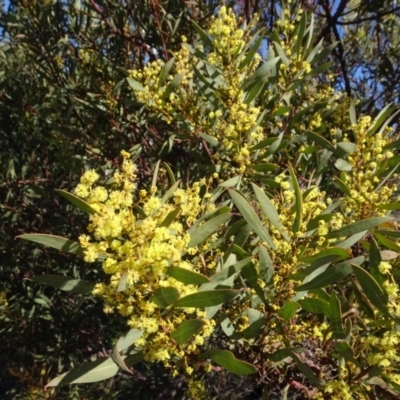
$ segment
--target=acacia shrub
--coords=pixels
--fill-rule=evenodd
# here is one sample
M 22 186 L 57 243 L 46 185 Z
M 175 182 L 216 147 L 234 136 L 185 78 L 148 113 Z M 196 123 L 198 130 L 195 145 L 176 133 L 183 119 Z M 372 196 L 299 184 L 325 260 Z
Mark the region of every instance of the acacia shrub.
M 52 241 L 40 235 L 23 235 L 22 238 L 79 254 L 88 262 L 100 261 L 109 278 L 92 284 L 67 277 L 37 276 L 36 280 L 70 291 L 89 292 L 103 299 L 105 313 L 119 313 L 131 329 L 116 342 L 112 355 L 54 378 L 47 387 L 106 379 L 139 363 L 163 363 L 173 376 L 186 373 L 189 399 L 207 398 L 207 373 L 222 368 L 236 375 L 246 375 L 268 395 L 271 373 L 290 378 L 283 392 L 302 392 L 305 398 L 366 398 L 397 393 L 400 382 L 397 367 L 399 305 L 397 277 L 398 262 L 397 223 L 389 214 L 400 207 L 397 200 L 398 143 L 396 130 L 389 125 L 395 115 L 393 107 L 387 106 L 374 118 L 366 116 L 357 117 L 355 104 L 318 78 L 322 74 L 329 78 L 329 62 L 325 62 L 333 46 L 313 45 L 313 19 L 294 6 L 283 10 L 278 28 L 268 35 L 268 49 L 265 61 L 257 53 L 266 43 L 264 29 L 258 29 L 257 20 L 243 25 L 231 10 L 223 6 L 205 30 L 194 24 L 199 39 L 190 44 L 183 36 L 181 49 L 173 52 L 168 62 L 150 61 L 144 68 L 127 71 L 127 81 L 150 118 L 164 121 L 182 148 L 199 162 L 182 171 L 171 163 L 157 163 L 150 181 L 137 183 L 136 154 L 122 151 L 121 167 L 107 178 L 90 169 L 85 172 L 73 193 L 63 193 L 73 203 L 89 214 L 89 227 L 76 243 L 62 237 Z

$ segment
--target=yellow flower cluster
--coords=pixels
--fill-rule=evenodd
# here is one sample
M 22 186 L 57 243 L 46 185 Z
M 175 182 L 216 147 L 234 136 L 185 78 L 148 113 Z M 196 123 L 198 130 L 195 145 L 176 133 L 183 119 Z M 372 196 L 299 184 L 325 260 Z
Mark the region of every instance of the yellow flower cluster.
M 149 63 L 141 70 L 131 70 L 129 75 L 143 85 L 144 90 L 135 92 L 136 97 L 138 101 L 144 104 L 151 110 L 160 115 L 165 119 L 168 124 L 172 123 L 173 117 L 173 110 L 181 108 L 183 103 L 189 115 L 191 103 L 194 95 L 193 88 L 190 83 L 193 78 L 193 67 L 198 61 L 196 57 L 190 53 L 187 47 L 183 45 L 178 52 L 173 53 L 174 59 L 173 70 L 175 74 L 168 73 L 165 78 L 165 82 L 160 81 L 161 70 L 166 67 L 165 63 L 159 59 Z M 167 96 L 165 93 L 169 85 L 174 78 L 180 78 L 178 87 L 186 89 L 178 94 L 176 89 L 171 91 Z
M 375 216 L 382 216 L 386 215 L 386 211 L 377 208 L 377 205 L 391 202 L 396 186 L 388 183 L 381 185 L 382 178 L 378 177 L 377 173 L 379 166 L 394 156 L 392 152 L 383 148 L 390 142 L 386 135 L 391 132 L 391 128 L 386 128 L 384 132 L 370 135 L 371 119 L 368 115 L 360 119 L 357 125 L 351 127 L 356 141 L 356 150 L 349 155 L 347 160 L 352 167 L 352 171 L 344 174 L 345 182 L 350 191 L 350 196 L 346 196 L 347 208 L 346 213 L 351 219 L 355 221 Z
M 132 77 L 143 85 L 144 91 L 137 91 L 136 96 L 138 100 L 171 124 L 174 117 L 174 111 L 178 111 L 188 125 L 191 132 L 195 135 L 200 131 L 216 138 L 221 145 L 221 149 L 213 155 L 216 161 L 221 164 L 221 170 L 228 169 L 232 174 L 245 172 L 246 164 L 250 164 L 250 154 L 249 147 L 258 143 L 265 138 L 262 129 L 257 122 L 261 112 L 259 108 L 245 102 L 245 96 L 242 87 L 243 81 L 252 74 L 260 61 L 258 53 L 254 56 L 250 63 L 241 68 L 240 65 L 244 52 L 246 34 L 252 29 L 256 20 L 249 24 L 246 31 L 239 28 L 235 15 L 231 10 L 223 6 L 209 28 L 208 33 L 212 41 L 213 45 L 206 57 L 206 62 L 199 61 L 188 49 L 184 42 L 181 49 L 174 56 L 173 74 L 168 75 L 166 83 L 160 85 L 159 79 L 164 63 L 159 60 L 150 63 L 142 70 L 134 70 L 130 72 Z M 218 84 L 214 84 L 213 89 L 216 101 L 214 110 L 210 110 L 210 100 L 198 95 L 202 83 L 194 80 L 194 65 L 207 76 L 206 63 L 213 66 L 218 73 Z M 171 80 L 179 74 L 183 76 L 178 89 L 173 90 L 166 99 L 165 92 Z M 237 170 L 231 164 L 233 160 L 238 165 Z M 207 79 L 214 80 L 215 76 Z
M 318 227 L 312 235 L 307 235 L 308 230 L 307 226 L 309 222 L 322 214 L 332 202 L 331 198 L 327 198 L 326 192 L 322 192 L 316 187 L 312 187 L 307 190 L 301 189 L 301 193 L 303 198 L 301 223 L 298 232 L 293 233 L 292 228 L 296 215 L 293 211 L 295 200 L 295 193 L 290 182 L 283 173 L 275 178 L 275 181 L 281 185 L 281 193 L 272 202 L 277 210 L 279 210 L 279 219 L 283 227 L 285 232 L 290 239 L 290 243 L 286 241 L 277 228 L 270 223 L 268 219 L 263 222 L 268 226 L 273 241 L 276 248 L 271 254 L 273 263 L 280 266 L 276 271 L 275 284 L 284 280 L 294 271 L 298 263 L 297 258 L 305 256 L 311 256 L 310 251 L 315 252 L 315 246 L 310 244 L 316 241 L 316 248 L 320 249 L 324 244 L 329 245 L 332 241 L 324 237 L 331 231 L 340 229 L 343 225 L 344 219 L 340 213 L 335 213 L 327 222 L 321 219 L 318 223 Z
M 193 285 L 184 284 L 167 275 L 167 269 L 172 266 L 194 271 L 197 267 L 184 257 L 189 251 L 188 245 L 190 238 L 187 230 L 200 215 L 213 209 L 213 205 L 204 205 L 199 194 L 201 186 L 198 181 L 186 190 L 176 189 L 171 195 L 171 201 L 156 196 L 157 188 L 152 187 L 149 194 L 144 190 L 140 190 L 138 199 L 134 198 L 136 183 L 135 166 L 129 158 L 129 154 L 123 151 L 123 160 L 121 171 L 114 173 L 112 189 L 100 185 L 94 186 L 100 176 L 94 171 L 90 170 L 83 175 L 75 193 L 84 199 L 96 212 L 90 216 L 89 235 L 81 235 L 79 241 L 84 253 L 85 260 L 90 263 L 102 258 L 103 271 L 110 275 L 109 283 L 97 283 L 92 292 L 106 300 L 105 312 L 118 312 L 127 319 L 130 327 L 145 331 L 136 344 L 143 348 L 145 359 L 149 361 L 168 361 L 173 355 L 183 359 L 186 353 L 193 353 L 213 331 L 214 321 L 206 320 L 204 311 L 190 308 L 161 310 L 153 300 L 154 293 L 158 288 L 171 287 L 177 289 L 181 297 L 196 292 L 197 288 Z M 182 321 L 192 318 L 202 319 L 204 323 L 203 329 L 182 347 L 172 341 L 169 334 L 175 330 Z M 167 222 L 166 217 L 176 209 L 180 209 L 173 222 Z M 140 207 L 141 212 L 136 211 Z
M 188 388 L 186 394 L 187 395 L 189 400 L 206 400 L 210 398 L 207 390 L 205 387 L 204 382 L 200 380 L 190 379 L 188 382 Z
M 222 6 L 218 14 L 217 18 L 213 18 L 211 27 L 208 31 L 213 40 L 213 48 L 208 58 L 208 62 L 213 65 L 218 65 L 218 66 L 231 63 L 231 57 L 240 53 L 245 45 L 245 40 L 243 39 L 245 35 L 245 31 L 238 28 L 235 15 L 232 10 Z
M 302 55 L 297 53 L 293 52 L 293 45 L 297 40 L 297 36 L 294 35 L 295 25 L 302 18 L 303 10 L 299 7 L 296 12 L 292 15 L 292 12 L 288 9 L 283 10 L 282 19 L 277 20 L 277 31 L 281 38 L 281 43 L 280 45 L 286 56 L 289 63 L 282 62 L 280 65 L 280 70 L 283 75 L 283 79 L 286 83 L 290 82 L 288 78 L 293 79 L 293 77 L 300 78 L 305 74 L 310 73 L 312 68 L 309 62 L 303 59 Z
M 353 391 L 346 381 L 342 380 L 332 380 L 327 382 L 323 389 L 323 393 L 319 392 L 314 398 L 317 400 L 324 400 L 328 398 L 331 400 L 352 400 L 354 399 L 353 395 Z
M 400 290 L 399 286 L 392 274 L 389 273 L 392 267 L 388 262 L 381 262 L 378 268 L 381 273 L 386 274 L 386 280 L 382 283 L 383 288 L 387 294 L 388 298 L 388 302 L 387 304 L 388 310 L 394 317 L 400 318 L 400 295 L 399 297 Z
M 387 331 L 380 337 L 372 335 L 361 338 L 362 346 L 362 350 L 368 363 L 372 366 L 377 366 L 383 368 L 387 376 L 396 383 L 400 384 L 400 374 L 398 368 L 400 360 L 399 352 L 400 338 L 400 332 L 393 330 Z
M 209 114 L 209 120 L 211 127 L 207 132 L 212 136 L 216 137 L 223 147 L 215 156 L 216 161 L 228 156 L 228 164 L 233 159 L 239 166 L 237 170 L 230 165 L 226 165 L 232 174 L 237 172 L 243 173 L 250 162 L 250 155 L 249 147 L 258 143 L 264 138 L 263 129 L 256 123 L 261 112 L 260 108 L 245 103 L 245 96 L 241 86 L 245 77 L 249 76 L 255 70 L 261 58 L 256 54 L 250 64 L 241 69 L 235 61 L 235 57 L 240 53 L 245 45 L 245 31 L 239 28 L 234 14 L 231 9 L 227 9 L 224 5 L 220 10 L 217 17 L 213 21 L 208 32 L 213 39 L 213 48 L 207 58 L 208 62 L 223 71 L 224 84 L 215 92 L 220 104 L 218 110 Z M 256 20 L 255 18 L 247 29 L 251 29 Z
M 263 339 L 263 351 L 266 353 L 272 353 L 277 350 L 285 347 L 285 343 L 289 343 L 290 346 L 304 342 L 304 340 L 310 341 L 322 341 L 329 327 L 327 322 L 319 323 L 315 320 L 311 321 L 299 321 L 295 317 L 291 322 L 291 324 L 286 327 L 284 335 L 275 332 L 273 328 L 277 326 L 276 322 L 272 323 L 271 331 Z

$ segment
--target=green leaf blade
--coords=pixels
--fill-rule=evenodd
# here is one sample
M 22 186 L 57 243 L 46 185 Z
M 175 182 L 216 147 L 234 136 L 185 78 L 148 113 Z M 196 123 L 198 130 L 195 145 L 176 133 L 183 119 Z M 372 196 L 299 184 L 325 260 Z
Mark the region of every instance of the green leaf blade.
M 179 293 L 177 289 L 173 287 L 160 287 L 155 291 L 153 296 L 153 300 L 158 306 L 162 308 L 166 308 L 178 300 L 179 296 Z
M 204 241 L 210 236 L 216 232 L 221 225 L 231 218 L 231 213 L 224 213 L 213 218 L 207 221 L 203 224 L 194 228 L 193 230 L 189 231 L 190 237 L 191 238 L 188 247 L 194 247 L 198 245 Z
M 81 256 L 83 254 L 82 249 L 79 244 L 73 241 L 60 236 L 45 234 L 24 234 L 16 237 L 16 238 L 30 241 L 41 244 L 45 246 L 53 248 L 63 252 L 67 252 L 73 254 Z
M 219 290 L 204 291 L 191 294 L 184 297 L 178 300 L 175 305 L 177 307 L 181 307 L 185 308 L 187 307 L 202 308 L 216 306 L 231 300 L 237 296 L 241 291 L 226 289 L 217 289 Z
M 330 285 L 349 275 L 352 271 L 352 266 L 348 262 L 344 262 L 331 267 L 326 270 L 320 274 L 310 281 L 299 286 L 295 288 L 295 291 L 306 291 L 310 290 L 317 289 Z
M 248 201 L 241 193 L 231 189 L 230 188 L 229 193 L 235 204 L 238 209 L 251 228 L 259 235 L 261 239 L 267 243 L 272 249 L 275 249 L 275 246 L 270 236 L 264 228 L 258 216 Z
M 86 295 L 90 295 L 95 284 L 71 277 L 59 275 L 38 275 L 32 278 L 34 282 L 45 284 L 53 287 L 59 289 L 73 293 L 81 294 Z
M 213 349 L 208 351 L 201 356 L 203 358 L 209 358 L 215 362 L 228 371 L 235 374 L 240 375 L 244 375 L 253 374 L 257 372 L 256 367 L 249 363 L 240 360 L 236 358 L 230 351 L 226 350 Z
M 185 284 L 199 285 L 210 282 L 210 281 L 206 276 L 180 267 L 169 267 L 167 271 L 167 274 L 177 280 Z
M 170 336 L 174 340 L 180 345 L 183 345 L 195 334 L 204 326 L 205 322 L 197 319 L 191 320 L 186 320 L 181 323 L 176 330 L 173 331 Z

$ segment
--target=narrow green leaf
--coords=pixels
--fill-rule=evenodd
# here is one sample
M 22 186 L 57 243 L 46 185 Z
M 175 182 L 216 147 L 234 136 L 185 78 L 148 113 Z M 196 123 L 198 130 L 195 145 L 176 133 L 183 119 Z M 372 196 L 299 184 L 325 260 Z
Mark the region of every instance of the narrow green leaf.
M 293 221 L 292 232 L 294 233 L 298 232 L 300 228 L 302 219 L 302 213 L 303 209 L 302 204 L 302 197 L 299 185 L 294 171 L 292 166 L 289 163 L 289 169 L 292 181 L 293 189 L 295 193 L 296 203 L 295 207 L 296 209 L 296 214 L 294 222 Z
M 334 291 L 332 291 L 330 296 L 330 300 L 329 304 L 330 308 L 330 322 L 332 333 L 333 339 L 344 339 L 345 335 L 343 329 L 342 323 L 341 304 Z
M 378 226 L 390 221 L 393 221 L 393 219 L 388 217 L 372 217 L 372 218 L 361 220 L 350 224 L 328 234 L 326 237 L 329 238 L 347 237 L 363 231 L 366 231 L 370 229 Z
M 352 125 L 357 125 L 357 120 L 355 106 L 355 102 L 356 101 L 352 100 L 350 106 L 349 114 L 350 116 L 350 121 Z
M 127 280 L 128 276 L 125 272 L 125 274 L 121 275 L 121 277 L 118 283 L 117 292 L 117 293 L 122 292 L 128 289 L 128 282 Z
M 160 287 L 154 292 L 153 299 L 152 299 L 158 306 L 162 308 L 166 308 L 168 307 L 176 301 L 179 297 L 179 293 L 177 289 L 173 287 Z
M 264 35 L 261 34 L 257 39 L 253 46 L 251 48 L 247 53 L 245 57 L 241 63 L 240 64 L 239 69 L 241 69 L 241 70 L 249 65 L 249 64 L 254 58 L 254 56 L 257 52 L 261 44 L 264 39 Z
M 242 177 L 239 175 L 237 175 L 219 184 L 218 186 L 225 188 L 230 188 L 238 186 L 240 184 Z
M 218 305 L 209 307 L 205 307 L 205 311 L 206 317 L 207 320 L 211 320 L 217 313 L 221 308 L 223 305 L 224 304 L 220 304 Z
M 157 182 L 158 178 L 159 170 L 161 162 L 161 160 L 158 160 L 154 168 L 153 176 L 152 178 L 152 182 L 151 186 L 154 187 L 158 186 L 157 185 Z
M 171 333 L 170 337 L 177 342 L 181 346 L 185 344 L 188 340 L 202 328 L 205 323 L 206 322 L 196 319 L 190 320 L 184 320 L 178 327 L 178 328 Z
M 173 221 L 174 221 L 181 211 L 181 207 L 177 207 L 169 213 L 162 222 L 161 221 L 160 227 L 169 227 Z
M 320 274 L 310 281 L 299 286 L 295 288 L 295 291 L 306 291 L 321 288 L 337 282 L 341 279 L 349 275 L 352 271 L 352 266 L 348 262 L 344 262 L 331 267 L 326 270 Z
M 256 367 L 251 364 L 237 359 L 230 351 L 226 350 L 212 349 L 201 355 L 202 358 L 209 358 L 225 369 L 229 372 L 239 375 L 255 374 L 257 371 Z
M 349 344 L 345 341 L 337 341 L 335 345 L 335 351 L 348 362 L 351 362 L 360 367 L 360 365 L 359 361 L 355 359 L 353 351 Z
M 345 171 L 347 172 L 352 170 L 353 168 L 353 166 L 344 160 L 340 158 L 336 160 L 335 165 L 336 168 L 341 171 Z
M 253 208 L 244 196 L 240 193 L 234 190 L 230 189 L 229 193 L 239 211 L 248 224 L 260 238 L 260 239 L 264 241 L 275 251 L 275 246 L 270 236 L 264 228 L 259 218 Z
M 180 267 L 172 267 L 172 266 L 167 269 L 167 273 L 168 275 L 185 284 L 189 284 L 198 285 L 210 282 L 210 281 L 206 276 Z
M 180 299 L 176 302 L 175 307 L 193 307 L 200 308 L 216 306 L 231 300 L 238 295 L 241 291 L 226 289 L 217 289 L 219 290 L 204 291 L 191 294 Z
M 383 235 L 392 237 L 397 239 L 400 238 L 400 231 L 395 231 L 383 230 L 379 230 L 378 232 Z
M 292 109 L 292 107 L 288 106 L 281 106 L 274 112 L 273 117 L 276 117 L 288 114 Z
M 261 300 L 266 304 L 267 304 L 267 302 L 265 298 L 264 291 L 258 283 L 257 280 L 258 280 L 258 276 L 257 271 L 253 263 L 251 262 L 252 263 L 247 263 L 242 269 L 241 271 L 247 282 L 251 288 L 253 288 Z
M 173 172 L 171 168 L 168 163 L 164 162 L 163 163 L 163 164 L 166 169 L 170 180 L 172 184 L 175 184 L 177 182 Z
M 217 147 L 219 144 L 218 139 L 213 136 L 207 134 L 203 132 L 201 132 L 200 131 L 199 136 L 212 146 L 215 147 Z
M 350 197 L 351 197 L 351 193 L 349 188 L 348 187 L 342 180 L 337 177 L 336 176 L 334 180 L 336 184 L 344 194 Z
M 365 270 L 359 266 L 355 265 L 352 265 L 353 272 L 355 275 L 364 293 L 370 302 L 377 308 L 385 314 L 388 314 L 387 307 L 387 295 L 383 291 L 377 281 Z
M 94 283 L 88 282 L 70 277 L 66 276 L 56 275 L 39 275 L 32 278 L 33 281 L 39 283 L 46 284 L 55 288 L 74 293 L 82 294 L 86 295 L 90 295 L 92 290 L 94 286 Z
M 311 54 L 308 56 L 307 61 L 314 65 L 318 63 L 318 61 L 322 60 L 331 53 L 333 49 L 337 46 L 338 42 L 333 42 L 333 43 L 326 47 L 321 50 L 314 53 L 314 56 L 311 60 L 310 57 Z M 322 39 L 320 43 L 323 42 L 323 39 Z M 312 51 L 313 52 L 315 49 Z M 324 65 L 327 63 L 323 64 Z
M 400 202 L 396 202 L 394 203 L 384 204 L 380 204 L 376 205 L 377 208 L 385 210 L 400 210 Z
M 266 153 L 268 156 L 274 154 L 281 146 L 282 145 L 283 133 L 282 133 L 278 135 L 278 136 L 271 144 L 268 148 Z
M 337 142 L 337 147 L 341 148 L 342 149 L 347 153 L 353 153 L 357 148 L 356 144 L 355 143 L 347 142 L 339 142 L 338 144 Z
M 112 358 L 117 365 L 123 370 L 131 374 L 133 374 L 125 362 L 124 357 L 121 356 L 120 352 L 128 348 L 137 340 L 143 335 L 144 331 L 136 329 L 131 329 L 128 333 L 120 337 L 117 342 L 113 349 Z
M 262 317 L 255 321 L 250 324 L 247 328 L 240 332 L 240 333 L 245 339 L 250 340 L 254 338 L 258 338 L 262 332 L 264 328 L 266 322 L 264 317 Z
M 259 83 L 272 75 L 272 72 L 276 66 L 276 65 L 280 59 L 280 57 L 276 57 L 271 59 L 266 62 L 255 71 L 254 73 L 244 84 L 245 87 L 249 87 L 251 84 L 255 83 Z
M 303 309 L 309 312 L 310 312 L 317 314 L 323 314 L 327 317 L 330 313 L 330 306 L 328 302 L 324 300 L 317 298 L 307 298 L 303 299 L 298 301 L 298 302 Z
M 390 118 L 389 118 L 391 113 L 392 114 L 396 107 L 391 104 L 388 104 L 382 109 L 378 115 L 374 120 L 371 126 L 368 131 L 369 135 L 373 135 L 384 124 L 385 126 L 388 125 L 383 123 L 387 122 L 388 123 L 398 112 L 398 111 Z
M 210 47 L 211 48 L 213 47 L 213 43 L 212 41 L 206 32 L 198 25 L 194 22 L 192 20 L 192 24 L 195 30 L 199 35 L 201 39 L 204 43 L 205 45 Z
M 264 87 L 265 83 L 266 82 L 257 82 L 252 85 L 248 87 L 247 87 L 245 100 L 244 101 L 245 104 L 250 104 L 257 97 L 259 93 L 261 93 Z
M 277 165 L 269 163 L 265 163 L 263 164 L 249 164 L 248 167 L 258 172 L 268 172 L 275 171 L 278 167 Z
M 321 64 L 311 70 L 307 75 L 311 76 L 315 76 L 324 72 L 330 67 L 332 63 L 329 60 L 328 62 Z
M 295 362 L 297 367 L 309 381 L 313 383 L 316 387 L 320 388 L 321 387 L 321 383 L 310 367 L 301 361 L 299 357 L 296 354 L 292 353 L 292 356 Z
M 204 241 L 210 236 L 216 232 L 222 224 L 226 222 L 231 217 L 231 213 L 224 213 L 213 218 L 207 221 L 203 224 L 188 232 L 190 235 L 190 241 L 188 245 L 188 248 L 197 246 Z
M 362 231 L 360 232 L 355 234 L 351 236 L 345 240 L 341 242 L 335 243 L 336 246 L 345 249 L 351 249 L 352 246 L 360 241 L 368 232 L 369 231 Z
M 288 242 L 290 242 L 290 238 L 285 231 L 279 219 L 278 213 L 275 207 L 269 198 L 265 194 L 263 190 L 256 185 L 252 184 L 253 189 L 259 202 L 259 203 L 265 214 L 271 223 L 281 234 L 284 239 Z
M 63 385 L 67 384 L 90 383 L 97 382 L 108 379 L 116 375 L 119 370 L 118 365 L 114 362 L 112 358 L 103 358 L 92 362 L 78 367 L 53 379 L 46 385 L 45 390 L 49 387 L 54 387 Z
M 61 195 L 77 207 L 88 214 L 96 214 L 97 212 L 96 210 L 92 208 L 89 204 L 75 195 L 63 190 L 58 189 L 54 190 Z
M 273 42 L 273 46 L 274 45 L 277 52 L 283 63 L 287 66 L 291 65 L 290 64 L 290 60 L 286 55 L 283 49 L 277 42 Z
M 282 317 L 287 320 L 291 319 L 296 314 L 298 306 L 295 302 L 288 302 L 281 308 L 277 310 L 277 313 Z
M 217 216 L 228 213 L 231 211 L 231 207 L 222 205 L 223 206 L 219 207 L 212 211 L 204 215 L 203 217 L 199 218 L 199 220 L 210 220 L 216 217 Z M 227 201 L 228 203 L 230 202 L 228 201 Z M 224 205 L 226 203 L 225 201 Z
M 252 257 L 248 257 L 232 265 L 225 267 L 220 271 L 211 276 L 210 279 L 213 282 L 221 282 L 227 279 L 233 275 L 241 271 L 241 269 L 247 265 L 248 264 L 252 262 Z
M 314 132 L 306 130 L 304 133 L 310 140 L 318 144 L 323 148 L 333 153 L 334 153 L 336 149 L 335 148 L 331 143 L 323 137 Z
M 249 151 L 252 152 L 256 151 L 256 150 L 268 148 L 271 144 L 275 142 L 278 139 L 275 137 L 270 137 L 264 140 L 263 140 L 255 145 L 251 147 L 250 147 Z
M 393 149 L 398 150 L 400 147 L 400 138 L 389 143 L 383 147 L 384 152 L 385 151 L 387 150 L 391 150 Z
M 171 70 L 173 64 L 175 60 L 175 59 L 173 56 L 161 69 L 159 78 L 157 86 L 159 88 L 163 86 L 170 70 Z
M 350 257 L 350 251 L 342 248 L 334 247 L 330 247 L 332 248 L 325 249 L 312 256 L 303 257 L 299 259 L 299 262 L 310 263 L 310 264 L 319 259 L 322 258 L 333 255 L 333 256 L 337 256 L 337 259 L 344 260 Z
M 184 73 L 180 73 L 174 77 L 168 85 L 163 94 L 163 99 L 168 99 L 171 93 L 177 88 L 178 88 L 181 82 L 185 75 Z
M 300 352 L 304 350 L 301 348 L 286 347 L 278 350 L 273 353 L 269 354 L 266 354 L 266 358 L 273 362 L 279 362 L 289 357 L 292 357 L 294 352 Z
M 165 204 L 171 197 L 176 190 L 180 184 L 180 180 L 178 180 L 167 190 L 161 200 L 161 204 Z
M 250 323 L 256 322 L 257 321 L 261 318 L 263 318 L 265 317 L 264 313 L 256 309 L 252 308 L 248 308 L 246 311 L 248 316 L 249 322 Z
M 144 87 L 137 81 L 132 78 L 126 78 L 129 85 L 134 91 L 138 91 L 142 92 L 146 91 Z
M 223 331 L 228 337 L 232 339 L 233 337 L 237 336 L 237 334 L 233 325 L 229 317 L 224 314 L 225 315 L 222 315 L 220 322 L 221 327 Z
M 138 351 L 133 354 L 129 354 L 128 356 L 124 357 L 124 362 L 127 367 L 131 367 L 136 364 L 139 363 L 144 360 L 144 355 L 142 351 Z
M 315 40 L 314 35 L 313 37 L 314 27 L 314 15 L 312 12 L 311 15 L 310 21 L 306 29 L 305 34 L 304 36 L 308 38 L 307 39 L 304 48 L 305 53 L 308 54 L 310 53 L 309 49 L 311 45 Z M 320 42 L 322 46 L 322 44 L 323 38 Z M 310 60 L 306 60 L 309 61 L 311 61 Z M 311 59 L 312 62 L 312 57 Z
M 234 245 L 239 247 L 240 248 L 245 245 L 245 244 L 248 239 L 252 229 L 251 228 L 249 224 L 246 224 L 235 237 L 234 240 Z
M 386 247 L 386 248 L 396 252 L 400 252 L 400 246 L 398 245 L 394 242 L 382 235 L 378 232 L 374 232 L 374 236 L 380 244 Z
M 300 23 L 296 26 L 295 36 L 297 36 L 293 49 L 293 54 L 298 55 L 300 55 L 301 47 L 305 33 L 306 26 L 307 22 L 307 13 L 303 13 L 301 17 Z
M 274 273 L 274 269 L 272 260 L 269 255 L 267 249 L 263 246 L 259 246 L 259 264 L 260 276 L 266 284 L 270 282 L 272 278 Z
M 120 352 L 126 350 L 140 338 L 143 336 L 144 331 L 142 330 L 134 329 L 130 329 L 126 334 L 121 336 L 118 340 L 115 346 Z
M 48 247 L 54 248 L 63 252 L 66 252 L 77 255 L 82 255 L 83 253 L 81 248 L 78 243 L 63 237 L 53 235 L 45 234 L 24 234 L 16 237 L 16 238 L 30 241 L 44 245 Z

